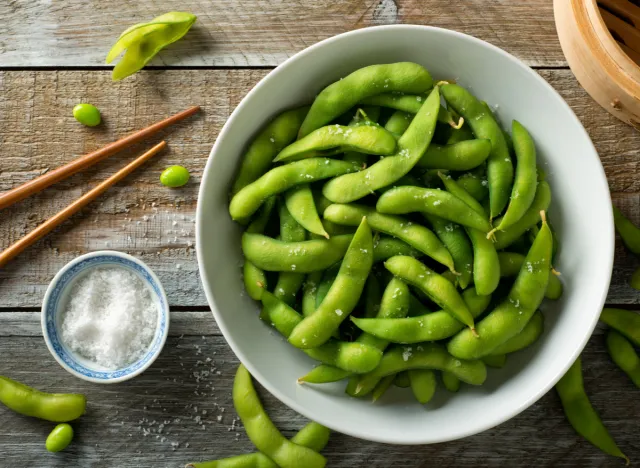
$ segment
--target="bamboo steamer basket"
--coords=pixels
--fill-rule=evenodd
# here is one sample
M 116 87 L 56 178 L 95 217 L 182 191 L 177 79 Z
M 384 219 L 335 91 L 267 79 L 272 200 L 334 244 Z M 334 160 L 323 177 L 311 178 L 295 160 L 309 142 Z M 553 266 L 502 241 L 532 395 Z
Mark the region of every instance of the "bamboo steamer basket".
M 571 69 L 579 82 L 595 101 L 616 117 L 640 130 L 640 0 L 554 0 L 554 10 L 556 26 L 562 48 Z

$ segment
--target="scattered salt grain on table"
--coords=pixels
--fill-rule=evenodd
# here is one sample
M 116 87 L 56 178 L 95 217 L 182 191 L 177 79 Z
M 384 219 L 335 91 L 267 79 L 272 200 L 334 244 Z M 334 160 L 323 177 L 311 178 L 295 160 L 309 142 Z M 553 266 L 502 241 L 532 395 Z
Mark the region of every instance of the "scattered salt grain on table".
M 152 296 L 146 284 L 134 273 L 123 267 L 95 267 L 72 286 L 69 301 L 61 316 L 61 336 L 63 341 L 69 348 L 95 363 L 108 369 L 117 369 L 125 367 L 140 358 L 148 348 L 155 334 L 158 312 L 158 305 Z

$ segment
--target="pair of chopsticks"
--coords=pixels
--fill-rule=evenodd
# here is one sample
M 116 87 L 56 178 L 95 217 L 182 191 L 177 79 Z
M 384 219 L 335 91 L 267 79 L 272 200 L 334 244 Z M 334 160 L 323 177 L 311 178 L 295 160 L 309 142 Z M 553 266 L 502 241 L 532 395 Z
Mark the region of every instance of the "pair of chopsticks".
M 53 184 L 89 167 L 102 160 L 160 131 L 169 126 L 194 114 L 200 110 L 200 106 L 194 106 L 143 129 L 137 131 L 100 149 L 90 153 L 4 193 L 0 194 L 0 209 L 5 208 L 38 192 Z M 112 186 L 124 178 L 156 154 L 166 147 L 166 142 L 162 141 L 94 188 L 0 253 L 0 268 L 31 245 L 49 233 L 67 219 L 82 209 Z

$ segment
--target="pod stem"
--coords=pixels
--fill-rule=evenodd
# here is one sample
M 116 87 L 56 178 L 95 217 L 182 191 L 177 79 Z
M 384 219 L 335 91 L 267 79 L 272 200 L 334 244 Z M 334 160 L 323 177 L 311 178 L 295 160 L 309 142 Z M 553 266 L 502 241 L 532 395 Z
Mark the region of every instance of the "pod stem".
M 486 238 L 489 240 L 493 240 L 495 243 L 495 233 L 497 230 L 497 228 L 493 228 L 492 230 L 487 233 Z
M 470 327 L 470 329 L 472 333 L 475 338 L 479 338 L 479 335 L 476 330 L 475 326 L 471 326 L 473 327 Z
M 457 123 L 455 121 L 451 120 L 448 122 L 451 127 L 457 130 L 459 130 L 463 125 L 465 121 L 463 117 L 461 115 Z

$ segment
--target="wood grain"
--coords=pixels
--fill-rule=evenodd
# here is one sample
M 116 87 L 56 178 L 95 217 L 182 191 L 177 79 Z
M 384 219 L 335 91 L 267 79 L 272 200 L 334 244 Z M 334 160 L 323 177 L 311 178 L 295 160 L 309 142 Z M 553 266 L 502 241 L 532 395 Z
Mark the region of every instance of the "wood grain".
M 227 66 L 232 67 L 255 66 L 275 66 L 302 49 L 331 36 L 362 27 L 399 23 L 437 26 L 470 34 L 505 49 L 531 65 L 561 66 L 566 64 L 556 37 L 551 0 L 503 0 L 499 1 L 469 0 L 462 2 L 446 0 L 317 0 L 304 2 L 296 0 L 185 0 L 178 2 L 143 0 L 131 2 L 106 2 L 102 0 L 68 0 L 61 2 L 42 0 L 8 0 L 0 3 L 0 67 L 87 67 L 104 66 L 104 60 L 109 48 L 123 30 L 135 23 L 147 21 L 167 11 L 178 9 L 196 14 L 198 19 L 193 28 L 184 39 L 162 51 L 151 64 L 159 66 Z

